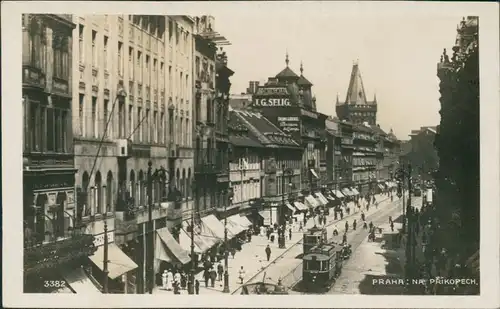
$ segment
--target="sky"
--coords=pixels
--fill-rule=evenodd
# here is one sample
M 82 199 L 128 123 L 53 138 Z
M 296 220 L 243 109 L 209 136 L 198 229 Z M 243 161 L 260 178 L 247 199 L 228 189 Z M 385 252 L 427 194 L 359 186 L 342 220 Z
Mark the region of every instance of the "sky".
M 215 18 L 215 30 L 228 39 L 233 45 L 223 47 L 228 55 L 228 65 L 235 73 L 231 79 L 233 93 L 245 92 L 250 80 L 265 81 L 285 68 L 285 55 L 288 50 L 291 68 L 299 75 L 301 61 L 304 68 L 304 76 L 313 83 L 313 92 L 316 96 L 318 112 L 335 116 L 335 104 L 337 93 L 341 101 L 345 99 L 353 62 L 358 61 L 367 98 L 371 100 L 376 92 L 378 106 L 377 121 L 384 130 L 392 129 L 399 139 L 407 139 L 411 129 L 439 124 L 439 83 L 436 68 L 444 48 L 450 52 L 456 37 L 456 28 L 461 19 L 461 15 L 428 17 L 423 14 L 389 14 L 385 16 L 342 14 L 331 15 L 323 13 L 306 19 L 307 15 L 291 12 L 287 14 L 257 13 L 223 14 L 212 14 Z

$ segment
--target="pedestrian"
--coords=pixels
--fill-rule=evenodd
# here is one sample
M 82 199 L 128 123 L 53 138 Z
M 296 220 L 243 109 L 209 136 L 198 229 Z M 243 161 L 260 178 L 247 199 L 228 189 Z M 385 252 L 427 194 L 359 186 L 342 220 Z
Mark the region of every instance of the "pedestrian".
M 267 239 L 269 240 L 271 235 L 271 229 L 268 227 L 266 230 Z
M 167 281 L 168 283 L 167 274 L 167 270 L 164 270 L 163 274 L 162 275 L 162 285 L 163 289 L 167 289 Z
M 182 290 L 186 289 L 187 283 L 187 276 L 183 271 L 181 274 L 181 289 L 184 289 Z
M 269 261 L 271 256 L 271 248 L 269 246 L 268 244 L 265 250 L 266 255 L 267 257 L 267 261 Z
M 275 233 L 271 234 L 270 239 L 271 243 L 274 243 L 275 235 L 273 234 Z
M 302 222 L 299 222 L 299 231 L 303 231 L 303 226 Z
M 212 268 L 210 271 L 210 275 L 211 287 L 214 287 L 216 278 L 217 277 L 217 273 L 216 273 L 215 269 Z
M 243 267 L 242 265 L 239 271 L 239 274 L 240 284 L 244 284 L 243 283 L 245 276 L 246 273 Z
M 181 276 L 181 275 L 177 269 L 176 272 L 174 276 L 174 281 L 178 284 L 178 288 L 180 286 Z
M 345 232 L 342 237 L 342 243 L 345 244 L 347 243 L 347 235 Z
M 208 287 L 208 283 L 210 276 L 210 274 L 209 269 L 205 269 L 203 275 L 205 283 L 205 287 Z
M 393 221 L 392 216 L 389 216 L 389 223 L 392 223 Z
M 235 248 L 231 248 L 230 251 L 232 258 L 234 259 L 236 251 L 236 249 Z
M 221 262 L 219 262 L 219 264 L 217 266 L 217 270 L 219 281 L 222 281 L 222 279 L 224 268 Z
M 354 220 L 353 223 L 353 230 L 356 230 L 357 223 L 355 218 Z
M 338 229 L 336 225 L 334 225 L 333 232 L 333 236 L 335 236 L 333 237 L 338 236 Z
M 167 290 L 172 290 L 172 288 L 174 281 L 174 277 L 173 272 L 169 269 L 167 273 Z
M 292 238 L 292 229 L 290 226 L 289 231 L 289 240 L 293 239 Z
M 345 231 L 347 234 L 349 227 L 349 225 L 347 221 L 345 223 Z
M 394 231 L 394 223 L 392 220 L 390 224 L 391 231 Z
M 176 295 L 180 294 L 179 288 L 179 284 L 178 282 L 174 282 L 173 289 L 174 294 Z
M 195 282 L 195 291 L 196 295 L 199 295 L 200 283 L 198 279 L 196 279 Z

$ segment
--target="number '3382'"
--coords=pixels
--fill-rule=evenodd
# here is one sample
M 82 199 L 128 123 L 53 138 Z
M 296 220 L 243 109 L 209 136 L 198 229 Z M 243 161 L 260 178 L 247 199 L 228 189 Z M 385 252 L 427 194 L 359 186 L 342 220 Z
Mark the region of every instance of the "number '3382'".
M 60 280 L 62 281 L 54 280 L 45 280 L 44 283 L 44 287 L 64 287 L 66 283 L 67 282 Z

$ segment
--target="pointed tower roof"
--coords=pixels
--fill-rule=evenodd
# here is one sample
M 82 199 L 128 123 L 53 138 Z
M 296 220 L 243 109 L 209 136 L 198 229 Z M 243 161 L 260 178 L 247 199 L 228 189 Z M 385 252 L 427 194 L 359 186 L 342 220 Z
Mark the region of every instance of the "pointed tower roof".
M 336 105 L 341 105 L 341 102 L 339 100 L 339 95 L 337 92 L 336 99 Z
M 279 73 L 276 76 L 276 78 L 289 78 L 298 79 L 299 77 L 298 75 L 289 68 L 289 58 L 288 53 L 287 51 L 285 61 L 286 65 L 285 69 L 284 69 Z
M 359 68 L 357 60 L 353 65 L 349 84 L 347 92 L 346 100 L 345 104 L 367 105 L 367 101 L 365 92 L 361 75 Z
M 310 86 L 314 85 L 303 76 L 303 66 L 302 61 L 300 67 L 300 72 L 301 74 L 297 82 L 298 85 L 303 86 Z

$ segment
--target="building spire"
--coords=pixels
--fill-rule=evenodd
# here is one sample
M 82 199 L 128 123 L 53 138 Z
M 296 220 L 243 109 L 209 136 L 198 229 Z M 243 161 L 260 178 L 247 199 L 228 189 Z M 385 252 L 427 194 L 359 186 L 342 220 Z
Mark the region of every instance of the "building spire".
M 339 98 L 339 94 L 337 91 L 336 100 L 336 105 L 340 105 Z
M 287 68 L 289 65 L 289 55 L 287 50 L 286 53 L 286 57 L 285 61 Z
M 301 60 L 300 69 L 301 75 L 303 75 L 303 64 Z
M 376 93 L 374 93 L 374 97 L 373 101 L 376 102 L 377 102 L 376 95 Z

